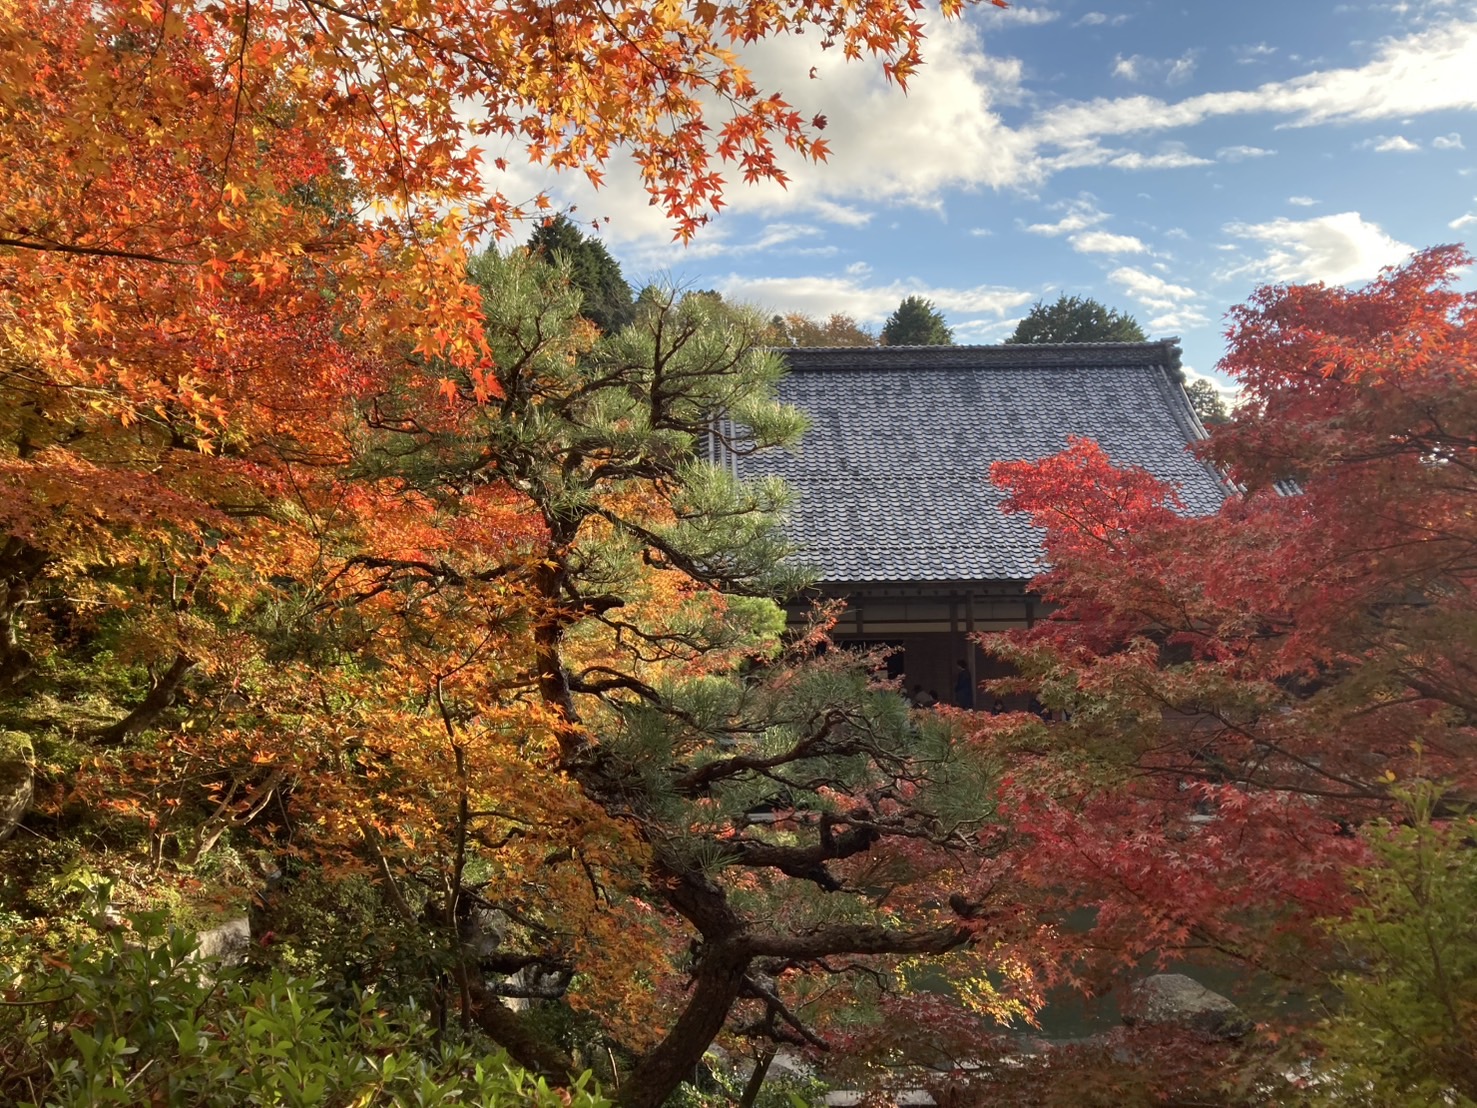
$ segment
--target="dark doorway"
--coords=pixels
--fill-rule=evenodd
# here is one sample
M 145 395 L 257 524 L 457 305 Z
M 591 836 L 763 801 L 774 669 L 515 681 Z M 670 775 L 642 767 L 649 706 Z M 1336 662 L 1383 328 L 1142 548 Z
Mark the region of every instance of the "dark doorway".
M 906 671 L 906 656 L 905 643 L 899 640 L 869 639 L 851 639 L 839 644 L 846 649 L 861 653 L 872 651 L 884 652 L 885 676 L 893 680 L 901 678 Z

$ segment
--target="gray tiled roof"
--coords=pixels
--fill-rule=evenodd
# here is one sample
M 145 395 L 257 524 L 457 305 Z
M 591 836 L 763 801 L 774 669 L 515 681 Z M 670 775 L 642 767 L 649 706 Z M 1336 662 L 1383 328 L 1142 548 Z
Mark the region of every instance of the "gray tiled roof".
M 780 386 L 780 398 L 808 413 L 813 424 L 796 453 L 771 451 L 737 461 L 741 476 L 780 475 L 798 491 L 789 528 L 803 560 L 826 582 L 1025 580 L 1041 569 L 1040 534 L 1021 517 L 1000 513 L 1003 496 L 987 479 L 991 461 L 1041 458 L 1065 447 L 1069 434 L 1093 437 L 1117 464 L 1136 464 L 1177 483 L 1190 511 L 1212 512 L 1227 493 L 1217 475 L 1187 452 L 1186 445 L 1204 434 L 1180 385 L 1175 341 L 1134 344 L 1017 345 L 986 347 L 817 348 L 786 351 L 792 371 Z

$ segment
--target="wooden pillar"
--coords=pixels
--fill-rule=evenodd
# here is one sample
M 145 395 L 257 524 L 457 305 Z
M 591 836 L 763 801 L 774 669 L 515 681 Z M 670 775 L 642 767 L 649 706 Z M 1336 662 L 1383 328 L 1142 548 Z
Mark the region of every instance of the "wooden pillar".
M 973 638 L 975 627 L 973 599 L 973 592 L 965 592 L 966 648 L 965 658 L 967 662 L 971 683 L 977 686 L 978 681 L 977 666 L 977 651 Z

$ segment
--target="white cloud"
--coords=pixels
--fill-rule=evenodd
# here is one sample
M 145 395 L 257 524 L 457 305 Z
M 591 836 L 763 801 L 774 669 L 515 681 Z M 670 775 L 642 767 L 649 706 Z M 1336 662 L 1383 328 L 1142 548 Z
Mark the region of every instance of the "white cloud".
M 1405 117 L 1433 112 L 1477 109 L 1477 82 L 1471 79 L 1477 67 L 1477 21 L 1453 21 L 1382 45 L 1373 59 L 1361 67 L 1316 71 L 1290 80 L 1265 83 L 1256 88 L 1202 94 L 1172 103 L 1144 95 L 1066 104 L 1040 114 L 1024 132 L 1035 145 L 1068 147 L 1105 136 L 1150 132 L 1193 126 L 1214 118 L 1259 113 L 1287 116 L 1292 126 Z
M 1074 26 L 1099 26 L 1103 25 L 1120 26 L 1131 17 L 1123 12 L 1111 15 L 1097 11 L 1089 11 L 1077 20 Z
M 1215 164 L 1180 142 L 1133 143 L 1124 139 L 1173 132 L 1220 118 L 1261 114 L 1288 127 L 1351 121 L 1404 120 L 1439 111 L 1477 110 L 1477 18 L 1449 16 L 1418 31 L 1374 46 L 1368 63 L 1312 72 L 1290 79 L 1170 101 L 1152 96 L 1130 96 L 1064 104 L 1028 115 L 1020 126 L 1006 126 L 999 113 L 1005 105 L 1026 105 L 1023 62 L 986 53 L 980 19 L 929 23 L 928 65 L 902 97 L 869 65 L 846 64 L 837 50 L 817 55 L 809 38 L 779 38 L 744 49 L 744 59 L 759 87 L 782 89 L 801 115 L 825 114 L 832 156 L 824 166 L 785 157 L 789 185 L 732 186 L 724 198 L 734 214 L 781 222 L 866 226 L 881 205 L 900 204 L 942 211 L 942 198 L 948 189 L 1036 188 L 1060 170 L 1108 166 L 1126 171 L 1162 170 Z M 660 209 L 651 207 L 634 168 L 617 160 L 608 167 L 607 188 L 595 193 L 578 174 L 551 175 L 539 167 L 516 167 L 489 181 L 509 196 L 531 196 L 547 188 L 560 206 L 578 205 L 581 217 L 615 216 L 601 236 L 635 270 L 679 266 L 695 257 L 693 249 L 670 244 L 671 225 Z M 735 245 L 720 218 L 698 236 L 703 248 L 719 255 Z M 1054 9 L 1034 6 L 1008 9 L 1047 14 Z M 715 166 L 735 183 L 738 176 L 730 166 Z M 1174 61 L 1161 62 L 1156 76 L 1166 76 Z M 794 81 L 815 66 L 815 81 Z
M 1209 319 L 1196 303 L 1200 296 L 1195 290 L 1134 267 L 1123 266 L 1109 273 L 1109 279 L 1125 293 L 1145 308 L 1154 313 L 1145 326 L 1152 333 L 1162 334 L 1187 331 L 1207 324 Z
M 1193 74 L 1196 64 L 1195 51 L 1190 51 L 1171 63 L 1165 78 L 1167 84 L 1173 85 L 1183 83 Z
M 1195 68 L 1198 51 L 1191 50 L 1177 58 L 1167 59 L 1156 59 L 1136 54 L 1127 56 L 1116 54 L 1111 71 L 1113 76 L 1133 82 L 1144 82 L 1161 79 L 1167 84 L 1172 85 L 1182 83 L 1192 75 Z
M 1283 126 L 1307 126 L 1326 123 L 1405 117 L 1439 111 L 1477 108 L 1477 83 L 1469 78 L 1477 66 L 1477 21 L 1451 21 L 1409 36 L 1384 42 L 1364 66 L 1315 71 L 1290 80 L 1265 83 L 1255 88 L 1209 93 L 1172 102 L 1145 95 L 1069 103 L 1042 112 L 1014 135 L 1025 141 L 1027 150 L 1016 164 L 1027 173 L 1022 183 L 1037 183 L 1050 173 L 1064 169 L 1111 164 L 1126 169 L 1156 169 L 1208 164 L 1183 150 L 1146 154 L 1116 149 L 1104 141 L 1110 137 L 1186 128 L 1217 118 L 1264 113 L 1287 118 Z M 1120 76 L 1146 80 L 1152 58 L 1118 55 L 1115 67 Z
M 951 319 L 950 326 L 956 342 L 962 345 L 971 344 L 991 344 L 1000 342 L 1013 333 L 1023 317 L 998 320 L 988 319 Z
M 1212 160 L 1189 153 L 1180 143 L 1166 143 L 1158 154 L 1147 154 L 1136 151 L 1114 153 L 1102 163 L 1115 168 L 1134 170 L 1141 169 L 1166 169 L 1208 165 L 1213 164 Z
M 1292 205 L 1302 207 L 1308 207 L 1317 205 L 1319 201 L 1311 197 L 1300 195 L 1288 197 L 1287 202 Z
M 986 227 L 972 227 L 969 233 L 972 237 L 990 237 L 996 233 L 991 229 Z
M 1468 226 L 1477 226 L 1477 213 L 1470 213 L 1452 220 L 1448 223 L 1448 227 L 1453 230 L 1460 230 Z
M 1138 81 L 1142 79 L 1140 69 L 1145 59 L 1138 55 L 1128 56 L 1116 55 L 1111 72 L 1113 76 L 1132 81 Z
M 977 286 L 965 289 L 936 288 L 923 293 L 943 310 L 971 314 L 991 314 L 1002 318 L 1008 313 L 1036 299 L 1036 293 L 1000 286 Z
M 1192 165 L 1213 165 L 1214 161 L 1189 152 L 1181 142 L 1166 142 L 1156 154 L 1145 154 L 1141 151 L 1108 152 L 1109 157 L 1101 164 L 1110 165 L 1117 170 L 1181 170 Z
M 1114 270 L 1108 275 L 1109 279 L 1140 303 L 1153 310 L 1165 313 L 1180 310 L 1199 296 L 1194 290 L 1182 285 L 1173 284 L 1159 277 L 1136 268 L 1124 266 Z
M 769 212 L 808 208 L 818 199 L 848 206 L 883 201 L 932 206 L 944 188 L 967 182 L 982 187 L 1006 187 L 1027 175 L 1028 143 L 1002 124 L 994 108 L 1020 93 L 1024 72 L 1019 59 L 992 57 L 985 52 L 978 27 L 960 20 L 930 25 L 928 66 L 904 96 L 883 81 L 874 66 L 847 63 L 837 50 L 819 56 L 818 79 L 793 90 L 793 74 L 807 72 L 818 56 L 806 38 L 772 40 L 744 54 L 759 87 L 784 89 L 801 112 L 826 114 L 832 153 L 826 164 L 786 163 L 792 177 L 788 188 L 737 189 L 729 193 L 730 203 L 751 211 Z
M 1086 193 L 1081 198 L 1053 205 L 1053 210 L 1066 211 L 1062 218 L 1052 223 L 1038 223 L 1025 226 L 1025 230 L 1031 233 L 1053 237 L 1067 235 L 1072 248 L 1079 253 L 1144 253 L 1149 249 L 1138 237 L 1092 229 L 1109 217 L 1097 208 L 1094 198 Z
M 1319 281 L 1331 284 L 1342 284 L 1373 278 L 1382 267 L 1398 263 L 1412 253 L 1412 247 L 1389 236 L 1378 225 L 1365 221 L 1358 212 L 1346 212 L 1299 221 L 1280 218 L 1263 224 L 1228 224 L 1225 231 L 1240 238 L 1267 244 L 1269 248 L 1263 256 L 1229 272 L 1226 276 L 1250 274 L 1279 281 Z
M 1087 231 L 1071 235 L 1068 241 L 1074 250 L 1080 253 L 1141 253 L 1148 249 L 1141 240 L 1133 236 L 1110 233 L 1105 231 Z
M 1413 152 L 1421 149 L 1419 145 L 1401 135 L 1389 136 L 1380 135 L 1357 144 L 1355 149 L 1371 149 L 1376 152 Z
M 846 268 L 845 271 L 848 276 L 858 277 L 868 275 L 872 270 L 872 266 L 868 263 L 864 261 L 860 261 L 849 264 Z
M 848 205 L 833 202 L 822 198 L 819 198 L 807 205 L 808 209 L 821 219 L 846 226 L 859 227 L 869 224 L 874 213 Z
M 1145 325 L 1150 334 L 1165 334 L 1173 332 L 1184 332 L 1206 325 L 1210 320 L 1202 311 L 1193 307 L 1185 307 L 1170 312 L 1157 315 L 1149 319 Z
M 710 229 L 711 233 L 702 235 L 685 250 L 684 260 L 696 260 L 724 256 L 735 256 L 774 251 L 791 255 L 798 254 L 819 255 L 832 254 L 837 249 L 833 246 L 804 246 L 792 245 L 823 235 L 823 230 L 813 225 L 783 222 L 766 224 L 755 237 L 736 242 L 717 228 Z
M 1065 215 L 1054 223 L 1037 223 L 1026 226 L 1025 230 L 1031 233 L 1049 236 L 1055 236 L 1082 231 L 1099 223 L 1108 218 L 1106 214 L 1096 208 L 1095 198 L 1085 193 L 1079 199 L 1051 204 L 1051 210 L 1066 211 Z
M 1134 267 L 1123 266 L 1108 274 L 1110 280 L 1135 301 L 1154 314 L 1144 324 L 1150 333 L 1163 334 L 1188 331 L 1206 325 L 1210 320 L 1196 302 L 1200 296 L 1195 290 Z
M 1002 123 L 997 109 L 1022 95 L 1024 69 L 1020 59 L 988 55 L 977 21 L 951 20 L 929 24 L 927 66 L 904 94 L 884 80 L 876 64 L 847 63 L 838 50 L 819 53 L 810 37 L 782 37 L 746 46 L 742 58 L 758 88 L 781 90 L 803 116 L 826 115 L 831 156 L 819 165 L 782 152 L 781 165 L 790 178 L 786 188 L 770 182 L 744 187 L 734 166 L 714 165 L 731 183 L 724 197 L 729 212 L 773 220 L 824 221 L 859 227 L 871 221 L 879 203 L 938 209 L 947 187 L 1006 188 L 1038 176 L 1029 139 Z M 607 166 L 606 187 L 596 191 L 578 174 L 553 174 L 539 167 L 519 167 L 509 154 L 510 172 L 489 180 L 509 196 L 530 196 L 547 189 L 561 207 L 577 205 L 581 214 L 615 217 L 601 235 L 628 268 L 652 270 L 684 265 L 697 256 L 694 251 L 726 236 L 722 216 L 702 230 L 692 248 L 672 243 L 672 226 L 661 210 L 651 206 L 634 165 L 617 157 Z M 725 118 L 723 106 L 714 105 L 712 123 Z M 794 79 L 814 70 L 815 80 Z
M 1214 164 L 1212 160 L 1191 153 L 1179 142 L 1163 142 L 1156 154 L 1110 147 L 1091 141 L 1075 143 L 1058 155 L 1042 159 L 1039 164 L 1053 171 L 1090 167 L 1107 166 L 1126 170 L 1167 169 L 1209 165 Z
M 1277 53 L 1277 48 L 1266 43 L 1263 42 L 1231 48 L 1238 64 L 1251 64 L 1270 57 Z
M 1450 149 L 1463 150 L 1464 146 L 1460 134 L 1455 131 L 1445 135 L 1435 137 L 1431 144 L 1434 149 Z
M 1275 155 L 1276 151 L 1259 147 L 1247 145 L 1236 145 L 1219 148 L 1216 153 L 1218 159 L 1230 162 L 1238 162 L 1250 159 Z
M 717 280 L 716 286 L 728 300 L 758 304 L 768 310 L 798 311 L 822 319 L 834 312 L 844 312 L 863 323 L 884 321 L 905 297 L 915 295 L 931 300 L 942 311 L 967 315 L 991 315 L 1000 319 L 1037 298 L 1033 292 L 988 285 L 962 289 L 923 286 L 915 282 L 895 282 L 879 286 L 865 286 L 852 275 L 769 278 L 733 275 Z
M 997 25 L 1017 24 L 1022 25 L 1041 25 L 1055 21 L 1060 17 L 1059 13 L 1051 9 L 1039 7 L 1025 7 L 1018 0 L 1011 7 L 1002 9 L 991 6 L 979 10 L 987 23 Z
M 758 239 L 739 247 L 734 248 L 735 251 L 754 252 L 765 250 L 772 247 L 821 234 L 820 229 L 814 226 L 789 223 L 776 223 L 765 226 Z

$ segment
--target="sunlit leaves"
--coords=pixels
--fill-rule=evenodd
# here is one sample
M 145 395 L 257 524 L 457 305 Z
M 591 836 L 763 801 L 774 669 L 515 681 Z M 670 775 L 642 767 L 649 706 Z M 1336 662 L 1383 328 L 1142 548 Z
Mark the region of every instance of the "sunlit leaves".
M 1477 411 L 1472 405 L 1476 301 L 1450 290 L 1452 274 L 1468 260 L 1455 247 L 1427 251 L 1358 291 L 1312 286 L 1264 289 L 1232 314 L 1231 349 L 1222 367 L 1240 379 L 1247 402 L 1201 451 L 1239 484 L 1214 516 L 1190 517 L 1177 508 L 1172 491 L 1141 472 L 1117 468 L 1095 444 L 1079 442 L 1040 463 L 996 465 L 993 476 L 1044 531 L 1051 567 L 1036 586 L 1059 609 L 1034 628 L 988 642 L 1019 671 L 1000 690 L 1036 695 L 1066 717 L 1048 725 L 1022 712 L 981 720 L 979 742 L 1021 759 L 1004 801 L 1034 848 L 1022 861 L 1044 888 L 1071 887 L 1096 909 L 1094 941 L 1127 952 L 1208 945 L 1289 968 L 1288 951 L 1316 949 L 1324 936 L 1312 923 L 1351 904 L 1348 868 L 1365 856 L 1351 827 L 1392 811 L 1392 782 L 1436 778 L 1444 805 L 1468 805 L 1477 787 L 1472 695 L 1477 534 L 1471 526 Z

